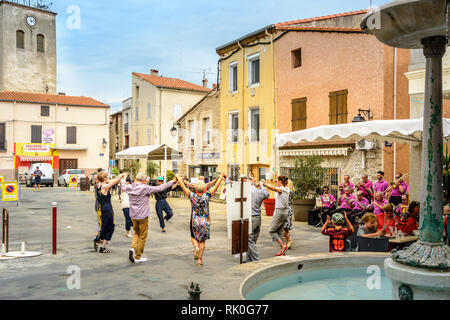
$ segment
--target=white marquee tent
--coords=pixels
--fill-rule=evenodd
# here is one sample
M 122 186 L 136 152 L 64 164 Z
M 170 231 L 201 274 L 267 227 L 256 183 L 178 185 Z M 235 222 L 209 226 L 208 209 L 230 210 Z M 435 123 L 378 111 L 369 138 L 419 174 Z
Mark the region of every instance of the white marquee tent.
M 117 159 L 130 160 L 140 159 L 158 161 L 164 161 L 165 168 L 164 173 L 165 180 L 166 180 L 167 164 L 167 160 L 181 159 L 182 155 L 178 151 L 173 149 L 163 144 L 160 145 L 138 146 L 127 149 L 116 154 Z
M 289 143 L 296 144 L 303 142 L 314 142 L 333 141 L 352 140 L 357 141 L 365 139 L 368 140 L 375 140 L 384 146 L 385 141 L 390 142 L 406 143 L 411 146 L 410 161 L 410 172 L 414 172 L 418 174 L 410 175 L 410 185 L 413 185 L 411 196 L 417 198 L 420 193 L 420 186 L 422 147 L 423 118 L 418 119 L 394 120 L 376 120 L 364 122 L 334 125 L 328 125 L 282 134 L 276 135 L 276 147 L 280 153 L 279 149 Z M 443 130 L 444 142 L 450 142 L 450 119 L 443 118 Z M 362 155 L 364 160 L 364 151 Z

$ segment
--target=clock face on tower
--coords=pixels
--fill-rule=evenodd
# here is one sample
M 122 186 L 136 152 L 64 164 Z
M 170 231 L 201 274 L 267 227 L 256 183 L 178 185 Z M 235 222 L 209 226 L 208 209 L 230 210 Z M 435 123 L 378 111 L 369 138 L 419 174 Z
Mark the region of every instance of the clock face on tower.
M 37 22 L 37 19 L 33 16 L 27 16 L 26 21 L 27 25 L 32 28 L 36 26 Z

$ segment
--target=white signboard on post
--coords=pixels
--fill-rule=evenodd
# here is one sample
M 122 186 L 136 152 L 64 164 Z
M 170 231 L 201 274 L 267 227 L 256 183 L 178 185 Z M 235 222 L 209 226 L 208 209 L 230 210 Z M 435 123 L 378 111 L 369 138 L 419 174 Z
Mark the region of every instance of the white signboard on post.
M 236 221 L 241 219 L 241 202 L 236 202 L 236 199 L 241 199 L 241 181 L 226 185 L 226 194 L 227 216 L 227 221 L 228 239 L 231 240 L 232 238 L 232 222 Z M 250 234 L 252 229 L 251 220 L 251 182 L 245 182 L 243 196 L 247 200 L 243 202 L 243 220 L 249 219 L 249 232 Z

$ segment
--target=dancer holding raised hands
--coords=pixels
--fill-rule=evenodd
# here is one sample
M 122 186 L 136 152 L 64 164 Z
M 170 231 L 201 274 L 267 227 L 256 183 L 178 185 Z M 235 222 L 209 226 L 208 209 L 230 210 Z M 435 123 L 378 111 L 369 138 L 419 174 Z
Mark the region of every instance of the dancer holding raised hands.
M 226 175 L 222 173 L 217 180 L 213 188 L 209 191 L 206 190 L 206 185 L 204 181 L 200 181 L 194 185 L 195 192 L 190 191 L 186 186 L 181 178 L 177 174 L 175 177 L 178 181 L 178 182 L 186 196 L 189 197 L 192 206 L 190 227 L 191 231 L 191 238 L 194 248 L 194 260 L 198 260 L 197 267 L 203 267 L 203 255 L 205 248 L 206 240 L 210 239 L 210 221 L 209 202 L 211 197 L 215 194 L 223 179 Z

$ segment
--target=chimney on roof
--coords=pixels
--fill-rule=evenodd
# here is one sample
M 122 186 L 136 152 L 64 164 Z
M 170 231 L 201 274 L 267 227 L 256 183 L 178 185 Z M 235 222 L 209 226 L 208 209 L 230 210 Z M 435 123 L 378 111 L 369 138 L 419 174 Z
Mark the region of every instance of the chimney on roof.
M 215 83 L 212 84 L 213 89 L 216 89 L 217 88 L 217 84 Z
M 151 68 L 150 73 L 152 76 L 158 76 L 158 70 L 152 69 Z
M 65 96 L 67 94 L 63 92 L 58 92 L 58 95 L 63 96 Z
M 203 88 L 207 88 L 208 79 L 207 81 L 207 79 L 203 79 L 202 81 L 203 85 Z

